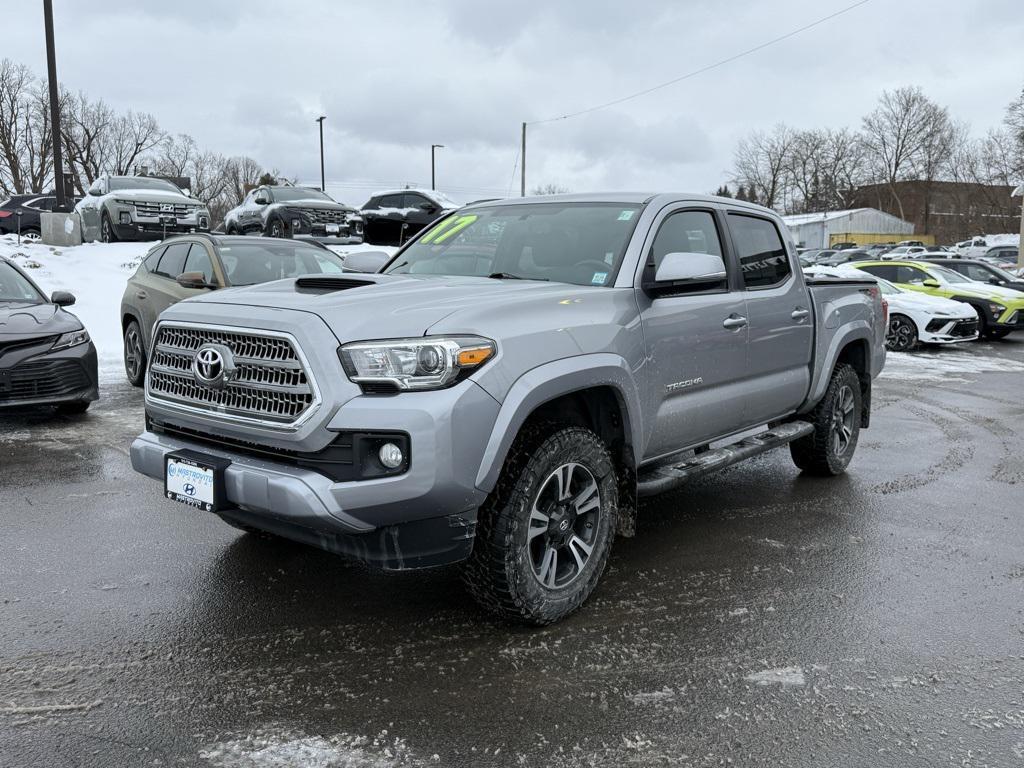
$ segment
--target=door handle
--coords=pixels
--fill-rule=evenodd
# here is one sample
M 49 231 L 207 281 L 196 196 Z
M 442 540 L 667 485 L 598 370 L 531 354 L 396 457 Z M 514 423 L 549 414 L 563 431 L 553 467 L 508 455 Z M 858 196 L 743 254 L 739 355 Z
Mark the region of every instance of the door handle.
M 791 313 L 791 317 L 795 320 L 801 320 L 809 316 L 810 313 L 808 309 L 798 307 Z
M 748 318 L 740 316 L 734 314 L 724 319 L 722 325 L 728 329 L 738 329 L 748 325 Z
M 137 299 L 143 300 L 147 298 L 148 294 L 144 291 L 138 290 L 135 295 Z

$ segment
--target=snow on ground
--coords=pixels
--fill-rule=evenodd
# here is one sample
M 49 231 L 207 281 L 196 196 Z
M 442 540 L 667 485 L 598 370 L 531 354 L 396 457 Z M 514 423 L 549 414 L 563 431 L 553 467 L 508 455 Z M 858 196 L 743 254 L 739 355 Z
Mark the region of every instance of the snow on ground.
M 217 768 L 291 768 L 296 765 L 305 768 L 394 768 L 424 765 L 421 761 L 414 759 L 403 740 L 387 736 L 386 730 L 374 738 L 344 735 L 330 738 L 286 731 L 281 732 L 265 731 L 212 744 L 199 752 L 199 757 Z
M 122 374 L 122 339 L 119 315 L 121 299 L 127 279 L 135 270 L 141 258 L 154 244 L 150 242 L 105 244 L 91 243 L 65 248 L 35 243 L 18 245 L 16 235 L 0 236 L 0 254 L 15 261 L 50 295 L 57 290 L 70 291 L 78 300 L 69 310 L 83 322 L 98 350 L 101 378 Z
M 969 374 L 988 373 L 1007 373 L 1024 372 L 1024 362 L 1016 360 L 986 355 L 982 349 L 972 348 L 974 343 L 966 342 L 956 348 L 946 348 L 909 353 L 888 352 L 885 365 L 880 377 L 905 380 L 910 379 L 940 382 L 966 381 L 965 376 Z

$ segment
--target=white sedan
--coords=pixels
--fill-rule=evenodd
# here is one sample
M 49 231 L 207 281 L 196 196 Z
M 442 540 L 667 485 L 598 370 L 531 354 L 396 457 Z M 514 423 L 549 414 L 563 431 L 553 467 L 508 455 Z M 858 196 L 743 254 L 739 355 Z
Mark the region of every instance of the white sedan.
M 875 277 L 888 305 L 889 326 L 885 345 L 889 351 L 904 352 L 915 347 L 918 343 L 931 344 L 949 344 L 975 340 L 979 337 L 979 320 L 976 310 L 970 304 L 902 289 L 885 280 Z M 808 274 L 829 274 L 839 277 L 863 277 L 850 267 L 826 268 L 816 266 L 803 270 Z

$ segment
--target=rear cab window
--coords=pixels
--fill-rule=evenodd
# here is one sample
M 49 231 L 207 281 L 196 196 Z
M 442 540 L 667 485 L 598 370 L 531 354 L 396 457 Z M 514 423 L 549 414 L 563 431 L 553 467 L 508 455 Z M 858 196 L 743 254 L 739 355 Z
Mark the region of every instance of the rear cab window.
M 741 269 L 742 280 L 746 289 L 768 288 L 780 285 L 788 279 L 792 273 L 787 250 L 777 227 L 771 220 L 744 213 L 728 212 L 729 227 L 736 249 Z

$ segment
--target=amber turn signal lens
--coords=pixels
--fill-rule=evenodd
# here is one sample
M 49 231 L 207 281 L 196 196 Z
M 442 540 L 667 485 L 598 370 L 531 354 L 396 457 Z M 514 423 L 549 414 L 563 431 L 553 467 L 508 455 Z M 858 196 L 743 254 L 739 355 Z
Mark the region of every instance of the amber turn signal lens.
M 458 353 L 457 360 L 459 367 L 474 367 L 484 362 L 492 355 L 494 350 L 490 347 L 475 347 L 471 348 L 461 349 Z

